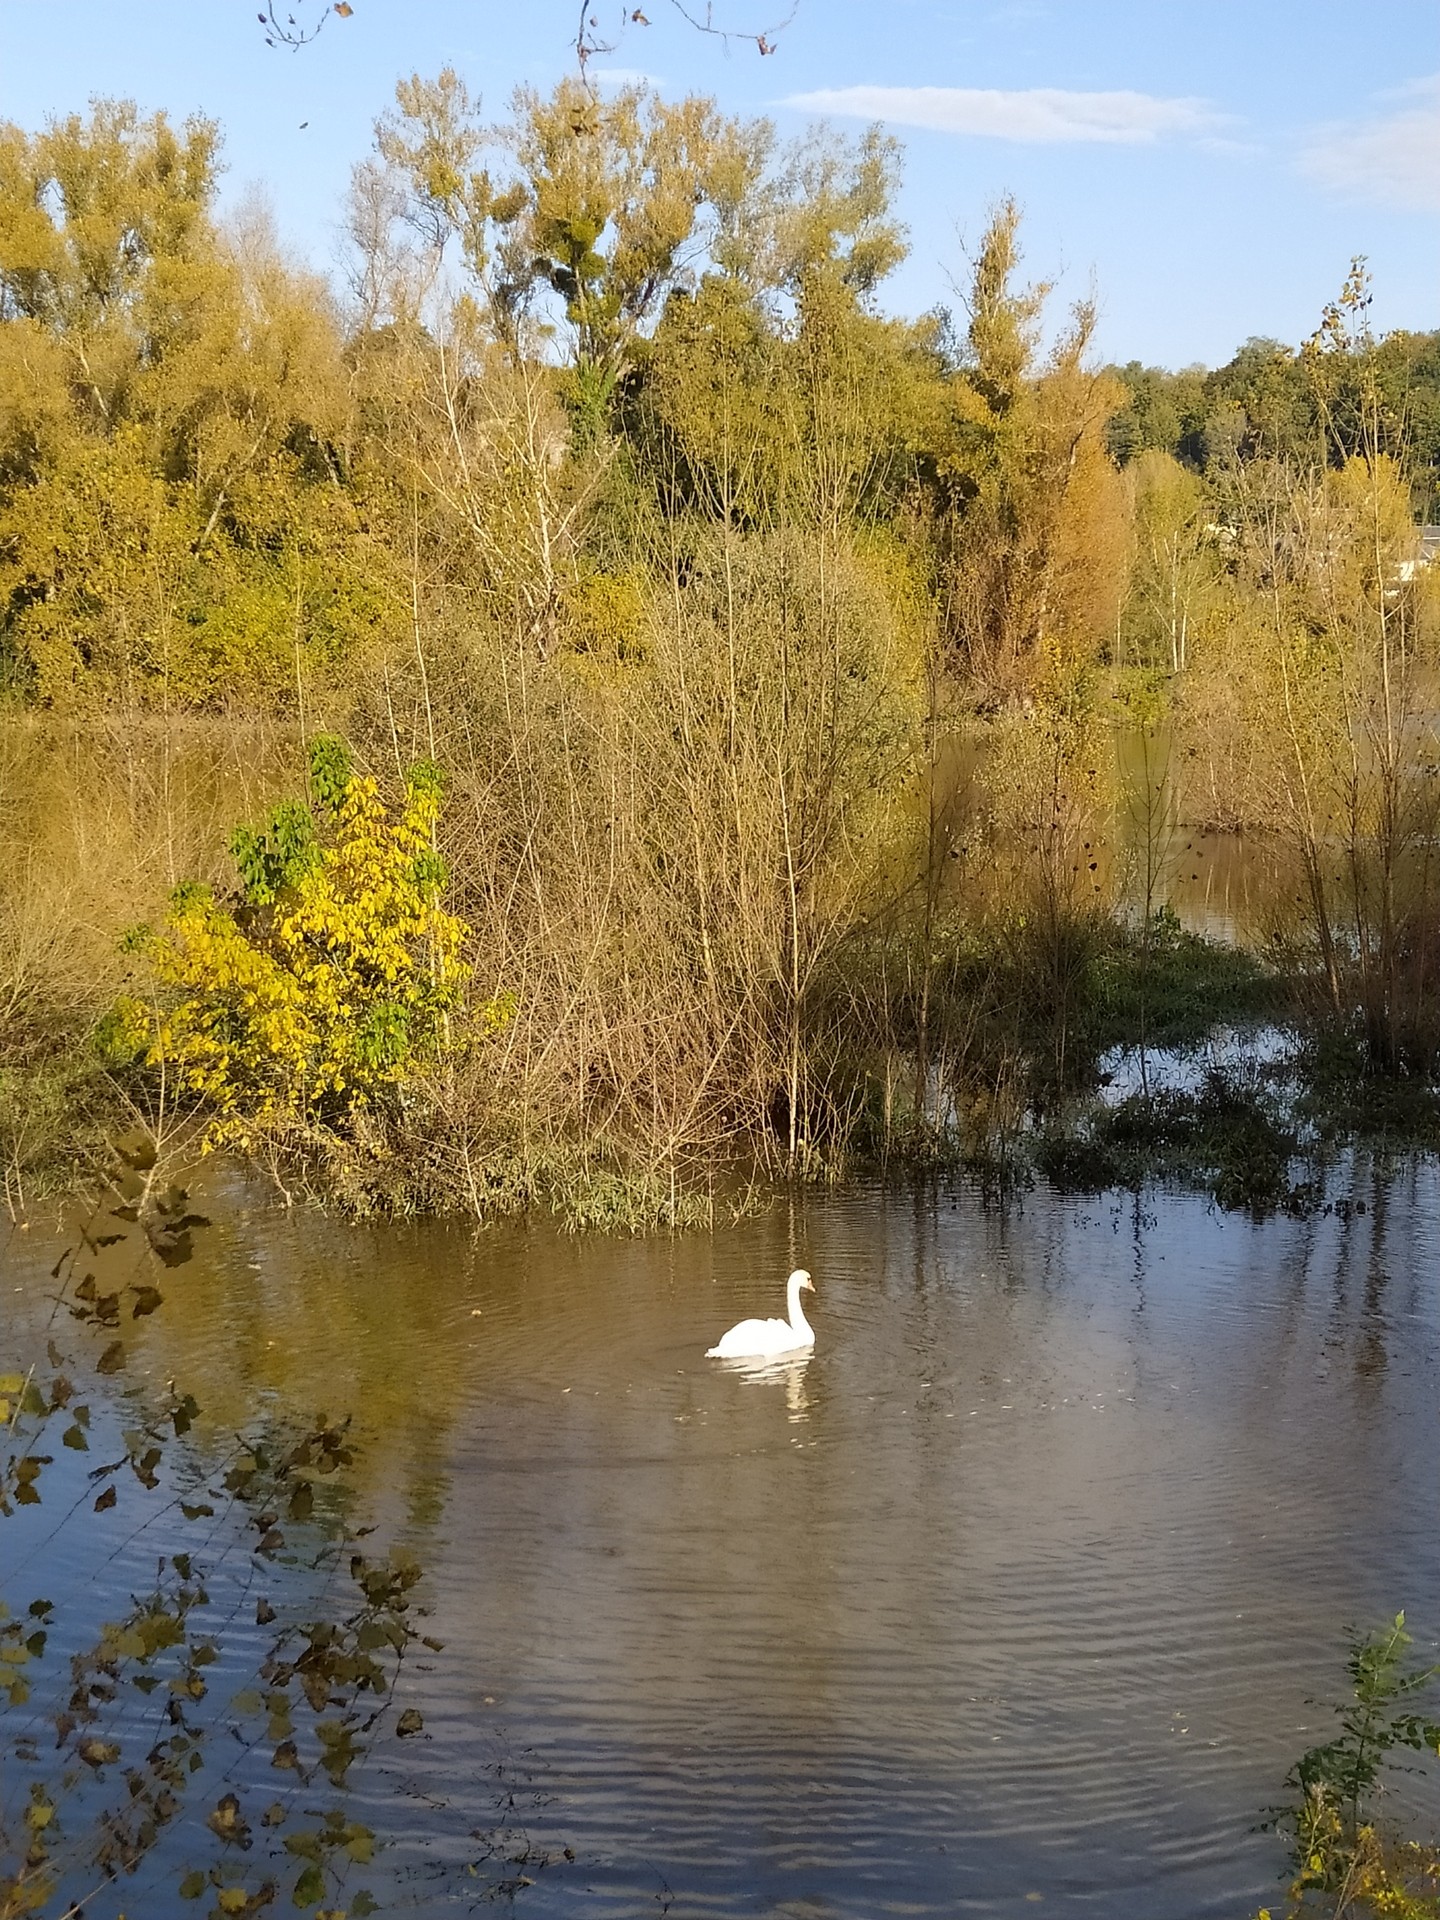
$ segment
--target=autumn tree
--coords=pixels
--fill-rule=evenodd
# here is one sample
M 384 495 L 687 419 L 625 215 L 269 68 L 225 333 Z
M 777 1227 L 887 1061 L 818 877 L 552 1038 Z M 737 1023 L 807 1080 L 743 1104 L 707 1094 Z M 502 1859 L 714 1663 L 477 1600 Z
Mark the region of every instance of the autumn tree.
M 1213 507 L 1200 476 L 1160 449 L 1150 449 L 1140 455 L 1127 470 L 1131 491 L 1133 538 L 1129 587 L 1121 628 L 1122 661 L 1181 672 L 1189 665 L 1192 645 L 1214 599 L 1227 531 L 1213 522 Z
M 1086 364 L 1096 318 L 1093 302 L 1080 302 L 1048 353 L 1040 352 L 1040 326 L 1049 286 L 1017 289 L 1019 208 L 1007 200 L 996 211 L 975 258 L 965 353 L 940 402 L 933 457 L 942 505 L 939 528 L 940 570 L 947 636 L 955 654 L 993 698 L 1004 698 L 1089 659 L 1113 624 L 1123 563 L 1124 509 L 1119 483 L 1105 445 L 1105 428 L 1123 396 L 1116 382 Z
M 362 569 L 345 562 L 367 543 L 347 469 L 350 397 L 335 306 L 323 282 L 286 262 L 263 212 L 251 208 L 225 228 L 215 218 L 218 136 L 210 122 L 191 121 L 178 133 L 161 114 L 143 119 L 129 103 L 98 103 L 88 120 L 73 116 L 30 135 L 11 125 L 0 131 L 0 366 L 13 372 L 0 405 L 0 633 L 13 673 L 50 703 L 114 695 L 185 703 L 294 687 L 307 659 L 331 661 L 384 627 L 388 586 L 372 552 Z
M 703 96 L 670 103 L 645 86 L 627 86 L 602 99 L 578 79 L 563 80 L 548 97 L 524 87 L 515 95 L 508 123 L 486 128 L 467 86 L 451 68 L 431 82 L 414 75 L 397 88 L 396 109 L 377 126 L 377 153 L 403 191 L 399 209 L 432 262 L 453 245 L 484 299 L 497 336 L 514 342 L 522 316 L 553 295 L 581 386 L 607 396 L 673 289 L 690 283 L 736 217 L 763 166 L 770 144 L 769 128 L 726 118 Z

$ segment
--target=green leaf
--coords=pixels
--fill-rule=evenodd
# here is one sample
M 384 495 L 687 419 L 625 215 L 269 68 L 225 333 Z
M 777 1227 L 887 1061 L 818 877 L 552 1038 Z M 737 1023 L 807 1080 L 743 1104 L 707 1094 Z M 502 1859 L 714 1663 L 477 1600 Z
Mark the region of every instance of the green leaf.
M 192 1900 L 199 1898 L 204 1892 L 208 1884 L 207 1875 L 198 1869 L 190 1872 L 180 1881 L 179 1893 L 182 1898 Z
M 325 1888 L 324 1872 L 319 1865 L 312 1863 L 305 1868 L 297 1878 L 292 1893 L 292 1901 L 295 1906 L 302 1909 L 316 1904 L 323 1896 Z

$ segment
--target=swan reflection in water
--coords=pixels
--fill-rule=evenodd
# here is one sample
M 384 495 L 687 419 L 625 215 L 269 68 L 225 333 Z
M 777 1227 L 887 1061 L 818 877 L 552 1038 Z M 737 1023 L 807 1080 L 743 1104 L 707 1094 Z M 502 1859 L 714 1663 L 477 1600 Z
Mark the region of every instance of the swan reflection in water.
M 806 1390 L 805 1375 L 812 1357 L 810 1349 L 779 1356 L 758 1356 L 728 1359 L 721 1362 L 721 1371 L 732 1375 L 746 1385 L 784 1386 L 788 1417 L 792 1423 L 803 1423 L 809 1416 L 810 1398 Z

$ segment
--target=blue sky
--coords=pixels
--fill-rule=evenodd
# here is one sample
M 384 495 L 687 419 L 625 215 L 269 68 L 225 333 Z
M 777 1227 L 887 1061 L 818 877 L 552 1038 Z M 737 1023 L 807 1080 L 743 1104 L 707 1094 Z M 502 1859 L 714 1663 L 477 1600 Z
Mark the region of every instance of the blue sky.
M 770 115 L 786 135 L 824 115 L 853 130 L 880 117 L 908 150 L 902 212 L 911 229 L 912 257 L 887 288 L 886 304 L 909 313 L 948 300 L 990 204 L 1010 192 L 1024 205 L 1027 271 L 1058 280 L 1062 298 L 1098 291 L 1103 355 L 1169 364 L 1220 363 L 1251 333 L 1296 341 L 1311 329 L 1355 252 L 1370 256 L 1379 327 L 1440 327 L 1440 9 L 1427 0 L 975 0 L 803 0 L 770 58 L 739 42 L 728 50 L 683 26 L 671 0 L 644 0 L 652 25 L 632 27 L 597 67 L 645 72 L 670 92 L 706 90 L 729 112 Z M 576 0 L 359 0 L 301 53 L 267 49 L 255 17 L 260 0 L 0 0 L 0 116 L 31 127 L 100 93 L 219 118 L 225 131 L 228 199 L 261 182 L 287 238 L 320 266 L 333 266 L 347 177 L 400 73 L 455 64 L 497 118 L 517 82 L 552 83 L 570 62 Z M 712 0 L 717 20 L 765 29 L 789 0 Z M 630 9 L 596 0 L 603 25 Z M 323 0 L 289 1 L 302 19 L 316 14 Z

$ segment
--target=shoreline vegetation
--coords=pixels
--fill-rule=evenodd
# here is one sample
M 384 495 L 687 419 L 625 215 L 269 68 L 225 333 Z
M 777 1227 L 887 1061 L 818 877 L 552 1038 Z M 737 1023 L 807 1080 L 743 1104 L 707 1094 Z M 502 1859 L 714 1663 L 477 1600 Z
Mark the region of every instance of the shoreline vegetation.
M 522 92 L 497 130 L 452 73 L 404 81 L 352 186 L 348 283 L 337 289 L 285 258 L 261 209 L 217 219 L 218 129 L 106 103 L 36 133 L 0 127 L 0 1153 L 11 1217 L 105 1164 L 106 1140 L 138 1123 L 178 1162 L 206 1148 L 242 1153 L 290 1196 L 367 1210 L 553 1211 L 577 1225 L 637 1229 L 712 1221 L 718 1193 L 784 1180 L 967 1171 L 993 1192 L 1042 1176 L 1078 1190 L 1183 1178 L 1253 1212 L 1324 1205 L 1324 1164 L 1350 1144 L 1385 1154 L 1437 1144 L 1440 568 L 1424 564 L 1440 469 L 1440 334 L 1374 336 L 1363 262 L 1298 350 L 1254 340 L 1217 373 L 1094 366 L 1092 304 L 1057 317 L 1050 287 L 1023 282 L 1018 208 L 993 208 L 957 312 L 893 319 L 880 296 L 905 247 L 894 209 L 901 155 L 880 132 L 779 146 L 770 127 L 634 87 Z M 1267 849 L 1275 874 L 1216 939 L 1182 926 L 1171 899 L 1221 838 Z

